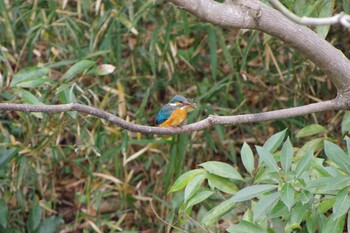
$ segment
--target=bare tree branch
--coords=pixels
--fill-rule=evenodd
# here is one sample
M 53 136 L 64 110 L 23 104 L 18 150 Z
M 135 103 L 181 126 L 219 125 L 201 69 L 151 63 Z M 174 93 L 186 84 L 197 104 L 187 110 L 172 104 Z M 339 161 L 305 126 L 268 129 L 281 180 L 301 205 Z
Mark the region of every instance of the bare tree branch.
M 284 15 L 293 21 L 299 24 L 311 26 L 330 25 L 338 24 L 339 23 L 346 27 L 350 28 L 350 15 L 348 15 L 344 13 L 343 12 L 338 14 L 331 17 L 318 18 L 306 17 L 305 16 L 301 17 L 298 16 L 289 10 L 278 0 L 269 0 L 269 1 L 273 7 L 274 7 L 278 10 Z
M 76 103 L 57 105 L 38 105 L 18 104 L 0 103 L 0 111 L 8 110 L 11 111 L 34 112 L 55 113 L 73 111 L 89 114 L 108 121 L 130 131 L 147 134 L 170 135 L 196 131 L 208 128 L 214 125 L 234 125 L 246 123 L 253 123 L 265 121 L 281 119 L 329 110 L 339 110 L 343 109 L 346 110 L 350 108 L 350 105 L 342 101 L 338 98 L 331 100 L 302 106 L 254 114 L 249 114 L 230 116 L 217 116 L 211 115 L 205 119 L 195 123 L 176 128 L 166 128 L 150 126 L 138 125 L 124 120 L 114 115 L 99 109 L 92 107 Z
M 224 3 L 220 3 L 213 0 L 168 0 L 177 6 L 202 19 L 208 22 L 225 27 L 232 28 L 237 28 L 256 29 L 281 39 L 295 48 L 313 62 L 327 74 L 338 90 L 338 96 L 350 100 L 350 61 L 346 58 L 342 52 L 335 48 L 325 40 L 320 37 L 314 32 L 305 26 L 297 24 L 290 20 L 278 11 L 257 0 L 237 0 L 227 1 Z

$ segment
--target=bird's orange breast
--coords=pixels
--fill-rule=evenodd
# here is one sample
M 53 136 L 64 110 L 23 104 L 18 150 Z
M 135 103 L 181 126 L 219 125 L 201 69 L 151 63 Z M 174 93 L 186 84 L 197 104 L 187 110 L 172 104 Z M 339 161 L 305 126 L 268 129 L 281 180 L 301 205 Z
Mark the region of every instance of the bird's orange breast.
M 171 113 L 171 114 L 169 118 L 164 122 L 159 125 L 161 127 L 170 127 L 182 125 L 180 124 L 186 119 L 187 115 L 187 111 L 185 109 L 177 108 Z

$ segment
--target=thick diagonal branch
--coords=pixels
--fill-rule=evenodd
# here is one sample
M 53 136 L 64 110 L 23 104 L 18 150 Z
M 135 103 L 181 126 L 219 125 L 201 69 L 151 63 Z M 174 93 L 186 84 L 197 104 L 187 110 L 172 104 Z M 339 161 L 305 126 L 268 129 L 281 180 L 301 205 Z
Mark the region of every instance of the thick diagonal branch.
M 0 103 L 0 111 L 6 111 L 4 110 L 13 111 L 32 112 L 55 113 L 74 111 L 89 114 L 108 121 L 130 131 L 143 133 L 146 134 L 153 134 L 164 135 L 177 134 L 196 131 L 208 128 L 214 125 L 234 125 L 246 123 L 252 123 L 298 116 L 322 111 L 331 110 L 349 109 L 349 106 L 345 103 L 338 100 L 340 99 L 333 99 L 333 100 L 316 103 L 303 106 L 254 114 L 248 114 L 232 116 L 214 116 L 212 115 L 201 121 L 178 128 L 165 128 L 150 126 L 138 125 L 124 120 L 114 115 L 99 109 L 92 107 L 76 103 L 57 105 L 39 105 L 17 104 Z
M 251 29 L 256 29 L 279 38 L 288 43 L 313 62 L 327 74 L 337 88 L 339 97 L 350 100 L 350 61 L 345 57 L 343 53 L 334 47 L 311 30 L 305 26 L 299 25 L 293 22 L 276 10 L 257 0 L 228 0 L 224 3 L 220 3 L 212 0 L 168 0 L 177 6 L 206 21 L 217 25 L 230 28 Z

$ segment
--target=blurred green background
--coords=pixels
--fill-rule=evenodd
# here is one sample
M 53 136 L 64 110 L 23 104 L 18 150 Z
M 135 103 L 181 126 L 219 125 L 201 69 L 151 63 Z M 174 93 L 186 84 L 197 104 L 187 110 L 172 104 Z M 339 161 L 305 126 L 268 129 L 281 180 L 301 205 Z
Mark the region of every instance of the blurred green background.
M 257 31 L 223 29 L 200 20 L 164 1 L 101 1 L 79 0 L 74 1 L 12 0 L 0 0 L 0 101 L 15 103 L 37 103 L 54 104 L 76 102 L 96 107 L 138 124 L 153 126 L 158 109 L 176 94 L 184 95 L 199 105 L 197 110 L 189 114 L 188 122 L 194 122 L 206 118 L 209 114 L 228 115 L 261 112 L 302 105 L 334 98 L 337 92 L 328 78 L 313 64 L 283 42 Z M 201 232 L 195 221 L 190 221 L 185 225 L 178 225 L 177 213 L 182 197 L 176 194 L 168 194 L 169 187 L 177 176 L 203 162 L 213 160 L 227 162 L 240 169 L 242 165 L 238 152 L 245 140 L 249 144 L 261 144 L 274 133 L 287 128 L 296 145 L 303 142 L 294 138 L 294 133 L 308 124 L 319 123 L 328 129 L 328 136 L 339 136 L 342 112 L 325 112 L 278 121 L 224 127 L 218 126 L 201 131 L 170 137 L 132 133 L 91 116 L 74 113 L 50 114 L 26 113 L 5 111 L 0 113 L 0 214 L 6 212 L 9 225 L 13 232 L 55 232 L 56 226 L 64 222 L 59 228 L 61 232 L 112 232 L 116 231 L 145 232 L 170 232 L 173 224 L 179 228 Z M 101 76 L 92 75 L 82 72 L 68 78 L 63 78 L 68 69 L 81 60 L 90 60 L 100 64 L 110 64 L 117 67 L 112 74 Z M 328 33 L 327 40 L 349 56 L 349 31 L 339 26 L 333 26 Z M 44 67 L 45 71 L 39 83 L 31 82 L 23 86 L 9 87 L 15 73 L 39 72 Z M 195 209 L 199 215 L 215 204 L 214 201 Z M 218 232 L 223 229 L 220 222 L 216 226 Z M 0 217 L 0 222 L 5 222 L 4 217 Z

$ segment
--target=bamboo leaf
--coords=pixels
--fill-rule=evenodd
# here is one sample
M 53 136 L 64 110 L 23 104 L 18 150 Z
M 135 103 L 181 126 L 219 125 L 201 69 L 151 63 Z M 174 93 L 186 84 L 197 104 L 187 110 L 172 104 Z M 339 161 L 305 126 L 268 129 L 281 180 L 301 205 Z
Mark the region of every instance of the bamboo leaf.
M 210 27 L 208 29 L 208 43 L 210 55 L 211 63 L 211 68 L 213 79 L 216 80 L 217 72 L 217 66 L 218 62 L 217 55 L 217 38 L 216 33 L 214 28 Z
M 5 229 L 7 228 L 8 222 L 8 207 L 5 201 L 1 198 L 0 199 L 0 226 L 1 226 Z
M 313 152 L 311 151 L 309 151 L 298 163 L 295 170 L 295 174 L 296 178 L 299 178 L 302 174 L 305 171 L 310 167 L 312 159 L 313 159 Z
M 281 198 L 282 202 L 286 205 L 289 211 L 290 211 L 294 203 L 294 199 L 295 191 L 292 185 L 293 184 L 285 183 L 287 184 L 283 184 L 280 192 L 281 194 Z
M 268 213 L 272 211 L 272 210 L 277 204 L 280 198 L 280 194 L 279 192 L 275 192 L 265 196 L 259 200 L 257 204 L 254 206 L 253 210 L 254 222 L 260 219 L 261 219 L 265 218 Z
M 236 194 L 238 190 L 237 186 L 231 181 L 229 179 L 225 178 L 212 174 L 207 174 L 208 182 L 210 187 L 213 189 L 215 188 L 223 192 L 231 194 Z
M 95 65 L 96 62 L 95 61 L 87 60 L 81 60 L 68 69 L 68 71 L 64 74 L 63 79 L 64 80 L 70 81 L 71 80 L 78 74 L 81 73 L 88 71 L 91 67 Z
M 289 171 L 290 168 L 292 163 L 293 153 L 293 149 L 292 145 L 290 141 L 290 140 L 289 136 L 285 142 L 284 142 L 281 153 L 280 157 L 281 163 L 281 165 L 284 171 Z
M 252 175 L 254 168 L 254 158 L 253 153 L 251 149 L 247 143 L 245 141 L 244 143 L 241 150 L 241 157 L 243 164 L 245 168 L 249 173 L 251 175 Z
M 327 219 L 325 223 L 321 232 L 330 233 L 342 233 L 344 228 L 345 220 L 346 215 L 344 213 L 344 215 L 340 217 L 335 219 L 333 214 L 331 214 Z
M 188 202 L 188 203 L 186 207 L 186 209 L 191 207 L 197 204 L 202 202 L 208 198 L 213 194 L 215 193 L 211 191 L 203 191 L 196 193 Z
M 275 172 L 279 172 L 279 166 L 278 168 L 277 163 L 273 156 L 268 149 L 264 148 L 265 147 L 256 146 L 256 148 L 262 162 L 273 171 Z
M 198 165 L 202 167 L 210 173 L 223 177 L 238 180 L 243 180 L 243 179 L 239 173 L 231 166 L 225 163 L 216 161 L 210 161 Z
M 297 138 L 299 138 L 314 135 L 324 133 L 328 131 L 322 126 L 318 124 L 311 124 L 301 129 L 296 135 Z
M 229 232 L 230 233 L 245 233 L 260 232 L 264 232 L 263 229 L 258 226 L 258 225 L 251 222 L 245 221 L 246 220 L 242 220 L 238 223 L 240 224 L 233 225 L 229 225 L 231 226 L 225 230 Z
M 204 174 L 207 172 L 203 169 L 197 169 L 193 170 L 186 172 L 176 179 L 176 180 L 170 189 L 169 193 L 170 192 L 173 192 L 178 191 L 182 189 L 195 177 L 202 174 Z
M 28 231 L 30 232 L 34 232 L 39 226 L 41 221 L 42 215 L 42 210 L 40 206 L 36 200 L 35 196 L 34 198 L 33 205 L 28 218 Z
M 287 131 L 287 129 L 284 130 L 273 135 L 264 143 L 263 147 L 268 150 L 272 153 L 274 153 L 279 146 L 280 146 L 283 141 L 284 138 Z
M 196 194 L 199 189 L 201 185 L 204 181 L 206 177 L 205 174 L 200 174 L 192 179 L 186 186 L 184 194 L 184 201 L 186 202 Z
M 324 149 L 327 157 L 331 160 L 337 165 L 345 172 L 348 174 L 350 174 L 350 161 L 348 157 L 345 153 L 340 147 L 333 143 L 328 141 L 325 141 L 324 144 Z
M 349 187 L 345 187 L 337 194 L 335 203 L 334 204 L 333 209 L 334 219 L 336 219 L 344 215 L 349 210 L 350 206 L 350 199 L 348 191 Z
M 228 200 L 232 201 L 237 202 L 249 200 L 262 194 L 273 190 L 277 188 L 277 185 L 255 185 L 244 188 L 235 194 L 237 195 L 235 195 Z
M 48 72 L 49 74 L 50 69 L 45 67 L 39 67 L 35 66 L 33 67 L 29 67 L 22 69 L 14 75 L 14 76 L 10 84 L 10 87 L 16 87 L 14 86 L 23 87 L 34 87 L 39 85 L 50 80 L 50 79 L 47 78 Z
M 203 218 L 200 222 L 206 226 L 210 226 L 218 220 L 224 215 L 233 209 L 236 204 L 236 203 L 229 200 L 227 200 L 223 202 L 209 211 L 207 213 Z

